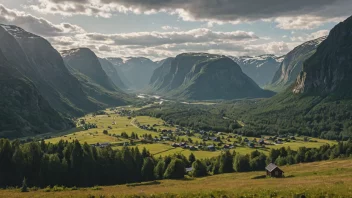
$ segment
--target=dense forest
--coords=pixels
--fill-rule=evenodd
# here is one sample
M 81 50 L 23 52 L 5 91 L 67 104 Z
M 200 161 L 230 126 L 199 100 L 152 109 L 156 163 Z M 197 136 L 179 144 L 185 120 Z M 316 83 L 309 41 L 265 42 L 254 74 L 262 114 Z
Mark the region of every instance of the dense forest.
M 209 106 L 203 105 L 194 105 L 178 103 L 168 103 L 170 104 L 159 106 L 154 106 L 146 108 L 136 112 L 137 115 L 142 115 L 160 118 L 167 122 L 182 126 L 183 127 L 188 127 L 192 129 L 212 130 L 217 131 L 230 132 L 241 127 L 235 119 L 229 119 L 223 116 L 224 114 L 219 113 L 219 109 L 213 108 Z
M 262 99 L 226 101 L 211 105 L 194 105 L 178 103 L 169 103 L 153 106 L 137 112 L 142 115 L 147 115 L 160 118 L 166 121 L 196 129 L 200 129 L 227 132 L 234 132 L 248 136 L 275 135 L 286 134 L 310 136 L 333 140 L 347 140 L 352 137 L 352 103 L 350 97 L 342 97 L 333 95 L 327 96 L 303 95 L 293 95 L 290 91 L 279 94 L 268 100 Z M 239 125 L 240 122 L 244 126 Z
M 0 139 L 0 187 L 15 186 L 20 186 L 24 180 L 25 186 L 33 186 L 42 187 L 58 185 L 74 187 L 119 184 L 166 179 L 178 179 L 183 178 L 186 173 L 185 168 L 192 166 L 193 170 L 187 174 L 191 176 L 198 177 L 215 174 L 234 172 L 257 171 L 264 171 L 265 166 L 270 162 L 274 162 L 281 165 L 309 162 L 332 159 L 342 157 L 350 157 L 352 154 L 352 141 L 341 142 L 333 146 L 325 145 L 318 148 L 299 148 L 298 151 L 294 151 L 289 148 L 272 149 L 268 156 L 256 150 L 248 155 L 242 155 L 235 152 L 224 151 L 220 156 L 211 159 L 199 160 L 192 154 L 188 157 L 178 154 L 161 158 L 155 158 L 145 149 L 141 152 L 136 148 L 132 148 L 124 147 L 120 150 L 114 150 L 110 147 L 102 148 L 98 148 L 85 143 L 82 145 L 78 141 L 68 142 L 61 141 L 56 144 L 46 143 L 44 141 L 21 144 L 18 140 L 11 142 L 6 139 Z

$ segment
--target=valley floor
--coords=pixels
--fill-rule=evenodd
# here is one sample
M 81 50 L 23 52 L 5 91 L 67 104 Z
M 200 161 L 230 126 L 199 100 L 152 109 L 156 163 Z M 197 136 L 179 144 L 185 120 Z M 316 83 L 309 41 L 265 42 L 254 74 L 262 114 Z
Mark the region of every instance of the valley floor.
M 39 198 L 50 197 L 58 198 L 61 197 L 76 197 L 80 198 L 95 197 L 97 198 L 102 197 L 108 198 L 117 197 L 196 197 L 277 197 L 300 197 L 304 194 L 307 197 L 352 197 L 352 159 L 345 159 L 343 160 L 337 160 L 285 166 L 281 167 L 285 172 L 286 178 L 278 179 L 271 178 L 259 179 L 253 179 L 253 177 L 265 174 L 264 170 L 260 172 L 236 173 L 218 175 L 195 179 L 191 178 L 180 180 L 169 180 L 157 181 L 146 183 L 88 188 L 83 188 L 75 190 L 67 189 L 55 192 L 46 192 L 42 189 L 25 193 L 21 193 L 18 189 L 4 190 L 0 190 L 0 197 L 14 198 L 27 197 Z

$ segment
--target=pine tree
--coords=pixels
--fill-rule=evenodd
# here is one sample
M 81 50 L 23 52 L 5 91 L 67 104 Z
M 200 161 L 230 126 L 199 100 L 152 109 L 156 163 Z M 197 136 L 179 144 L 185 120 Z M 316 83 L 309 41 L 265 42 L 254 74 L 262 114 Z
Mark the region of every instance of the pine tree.
M 194 164 L 192 163 L 196 161 L 196 158 L 194 154 L 192 152 L 189 156 L 188 160 L 191 165 Z
M 192 165 L 192 169 L 193 169 L 191 173 L 193 177 L 200 177 L 205 176 L 207 175 L 207 171 L 206 167 L 201 161 L 197 160 L 195 161 L 194 161 Z

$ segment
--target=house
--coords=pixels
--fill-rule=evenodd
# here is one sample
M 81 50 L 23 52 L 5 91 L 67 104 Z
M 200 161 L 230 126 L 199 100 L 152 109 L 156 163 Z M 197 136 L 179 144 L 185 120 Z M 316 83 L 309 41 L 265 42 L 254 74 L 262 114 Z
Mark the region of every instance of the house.
M 215 151 L 215 146 L 213 145 L 211 145 L 207 147 L 209 151 Z
M 185 169 L 187 173 L 192 171 L 193 169 L 193 167 L 190 167 Z
M 170 146 L 175 147 L 179 147 L 179 144 L 178 143 L 174 143 Z
M 279 167 L 272 163 L 271 163 L 265 168 L 266 170 L 266 174 L 267 176 L 279 178 L 284 176 L 284 171 L 282 171 Z
M 260 139 L 258 143 L 261 145 L 264 145 L 265 143 L 264 139 Z
M 194 146 L 190 146 L 189 149 L 193 151 L 198 149 Z

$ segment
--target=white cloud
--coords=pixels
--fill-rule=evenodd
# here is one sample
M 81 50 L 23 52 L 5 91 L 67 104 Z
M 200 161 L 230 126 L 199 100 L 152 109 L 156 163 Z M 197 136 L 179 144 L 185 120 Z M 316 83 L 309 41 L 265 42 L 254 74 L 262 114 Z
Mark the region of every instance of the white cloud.
M 315 32 L 314 32 L 310 34 L 304 34 L 300 36 L 291 37 L 290 39 L 293 41 L 298 42 L 305 42 L 307 41 L 316 39 L 321 37 L 326 36 L 328 35 L 330 31 L 328 30 L 320 30 Z
M 343 18 L 345 17 L 327 18 L 319 16 L 301 15 L 303 16 L 287 17 L 279 17 L 273 20 L 277 23 L 277 27 L 281 29 L 290 30 L 307 30 L 316 28 L 324 24 L 324 23 L 333 22 L 339 22 L 345 19 Z
M 203 28 L 186 31 L 157 32 L 138 32 L 123 34 L 107 34 L 93 33 L 89 33 L 85 35 L 88 39 L 98 41 L 103 41 L 107 43 L 119 45 L 136 46 L 154 46 L 166 44 L 196 43 L 216 42 L 217 41 L 219 42 L 227 40 L 230 41 L 240 41 L 257 40 L 259 37 L 252 32 L 239 31 L 229 32 L 215 32 L 211 30 Z
M 0 4 L 0 23 L 7 24 L 16 25 L 21 27 L 33 33 L 38 34 L 42 36 L 55 36 L 69 34 L 73 34 L 82 33 L 85 31 L 81 27 L 67 23 L 54 24 L 50 22 L 45 19 L 36 17 L 32 15 L 16 10 L 7 8 Z
M 205 21 L 210 28 L 215 24 L 220 24 L 229 23 L 236 24 L 246 22 L 258 21 L 258 20 L 277 23 L 277 27 L 283 29 L 312 29 L 318 27 L 327 22 L 337 22 L 350 15 L 350 11 L 352 7 L 350 0 L 297 0 L 293 1 L 271 0 L 245 0 L 216 0 L 141 0 L 33 0 L 33 4 L 28 7 L 40 12 L 50 14 L 59 14 L 67 16 L 78 15 L 84 15 L 106 17 L 110 17 L 117 12 L 123 13 L 150 14 L 161 12 L 177 15 L 185 21 Z
M 162 26 L 162 29 L 165 30 L 179 30 L 179 28 L 178 27 L 166 26 Z

